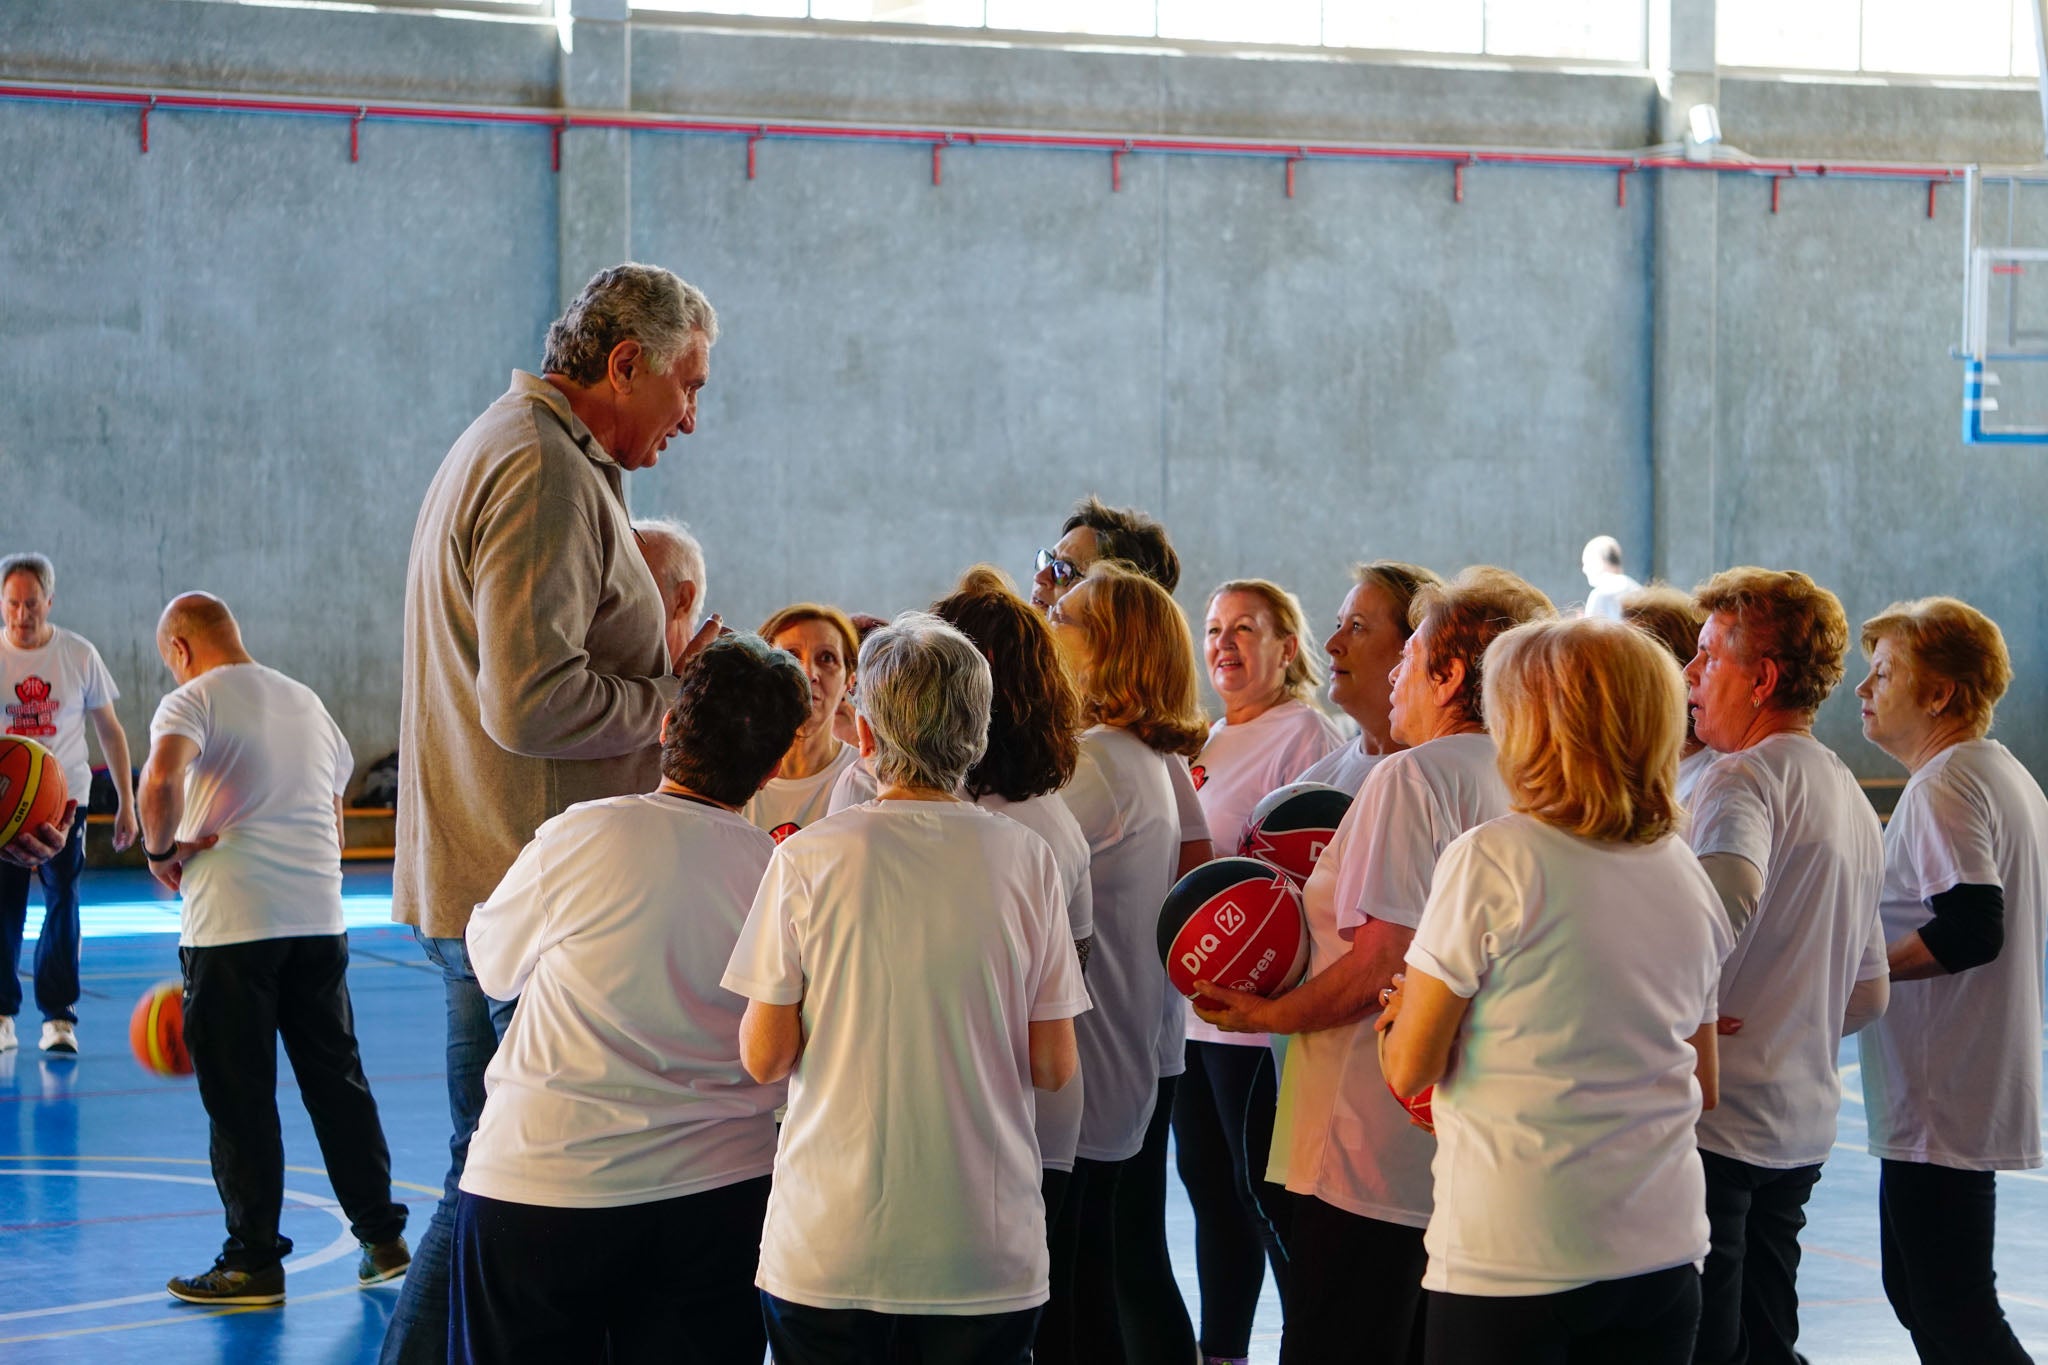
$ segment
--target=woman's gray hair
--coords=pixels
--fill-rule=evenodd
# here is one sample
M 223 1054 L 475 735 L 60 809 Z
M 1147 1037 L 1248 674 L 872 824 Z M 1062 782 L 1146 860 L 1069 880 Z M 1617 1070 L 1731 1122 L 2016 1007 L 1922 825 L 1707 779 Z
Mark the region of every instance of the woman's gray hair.
M 595 384 L 605 376 L 612 351 L 625 340 L 638 341 L 652 370 L 666 372 L 701 333 L 706 346 L 718 340 L 717 315 L 702 293 L 663 267 L 628 262 L 597 273 L 547 331 L 543 372 L 561 374 L 582 385 Z
M 28 552 L 9 555 L 0 559 L 0 585 L 17 573 L 28 573 L 36 579 L 44 597 L 52 596 L 54 589 L 54 569 L 51 559 L 39 553 Z
M 872 767 L 880 783 L 952 792 L 985 751 L 993 688 L 989 662 L 963 633 L 929 613 L 909 612 L 871 633 L 860 649 L 858 708 L 872 730 L 877 745 Z

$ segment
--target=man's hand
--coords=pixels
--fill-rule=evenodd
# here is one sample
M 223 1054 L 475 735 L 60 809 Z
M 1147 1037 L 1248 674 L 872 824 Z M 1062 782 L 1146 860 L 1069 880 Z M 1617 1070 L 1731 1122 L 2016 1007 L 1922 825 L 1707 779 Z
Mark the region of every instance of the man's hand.
M 201 839 L 188 841 L 176 841 L 174 845 L 175 851 L 171 858 L 162 860 L 150 860 L 148 866 L 152 875 L 167 888 L 175 892 L 179 891 L 185 866 L 196 853 L 212 848 L 218 841 L 218 835 L 208 835 Z
M 113 840 L 113 847 L 118 851 L 124 851 L 133 845 L 139 833 L 139 825 L 132 802 L 124 802 L 119 805 L 115 817 Z
M 1209 981 L 1197 981 L 1193 1005 L 1196 1016 L 1226 1032 L 1261 1033 L 1272 1031 L 1268 1021 L 1271 1002 L 1257 994 L 1221 987 Z
M 23 868 L 34 868 L 63 851 L 77 810 L 77 801 L 68 801 L 58 821 L 19 831 L 14 839 L 0 848 L 0 860 Z
M 679 658 L 672 661 L 671 672 L 678 677 L 690 661 L 713 641 L 722 635 L 734 633 L 725 627 L 719 614 L 714 613 L 709 616 L 691 639 L 685 644 Z

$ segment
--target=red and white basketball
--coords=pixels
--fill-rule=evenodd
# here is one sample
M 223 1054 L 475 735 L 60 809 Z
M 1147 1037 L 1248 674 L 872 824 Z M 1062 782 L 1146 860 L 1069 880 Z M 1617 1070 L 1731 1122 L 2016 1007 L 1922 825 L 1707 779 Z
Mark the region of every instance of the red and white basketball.
M 1434 1085 L 1429 1086 L 1413 1097 L 1401 1097 L 1389 1083 L 1389 1091 L 1408 1114 L 1412 1124 L 1432 1134 L 1436 1131 L 1433 1122 L 1433 1103 Z
M 62 767 L 48 749 L 32 740 L 17 736 L 0 736 L 0 846 L 12 841 L 22 830 L 33 830 L 46 823 L 55 824 L 61 817 L 68 799 L 68 790 Z
M 1296 782 L 1269 793 L 1255 807 L 1245 827 L 1238 851 L 1241 856 L 1259 859 L 1281 870 L 1298 886 L 1304 886 L 1315 865 L 1331 841 L 1353 799 L 1340 788 L 1312 782 Z
M 1286 875 L 1257 859 L 1225 856 L 1190 871 L 1168 893 L 1157 924 L 1160 951 L 1172 985 L 1193 999 L 1197 979 L 1272 998 L 1299 983 L 1309 963 L 1310 937 L 1300 892 Z

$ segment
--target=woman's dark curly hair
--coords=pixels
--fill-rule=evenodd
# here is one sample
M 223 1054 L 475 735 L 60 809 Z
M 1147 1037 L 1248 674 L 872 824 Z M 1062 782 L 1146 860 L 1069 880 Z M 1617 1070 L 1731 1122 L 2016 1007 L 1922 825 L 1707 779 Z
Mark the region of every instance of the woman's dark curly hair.
M 966 573 L 952 593 L 932 604 L 932 613 L 961 631 L 990 659 L 994 685 L 987 746 L 983 758 L 966 774 L 965 787 L 970 798 L 994 793 L 1015 803 L 1064 788 L 1072 776 L 1078 756 L 1079 700 L 1043 618 L 1019 596 L 1006 576 L 990 565 L 977 565 Z

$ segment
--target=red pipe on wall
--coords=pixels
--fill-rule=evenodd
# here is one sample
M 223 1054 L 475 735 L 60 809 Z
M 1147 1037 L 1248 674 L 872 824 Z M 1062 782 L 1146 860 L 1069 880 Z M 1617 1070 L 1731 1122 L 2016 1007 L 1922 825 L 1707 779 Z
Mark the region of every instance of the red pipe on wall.
M 548 128 L 554 169 L 559 170 L 561 135 L 570 127 L 746 137 L 752 178 L 754 149 L 761 140 L 842 140 L 926 145 L 933 154 L 933 184 L 941 183 L 941 149 L 953 144 L 1051 150 L 1101 151 L 1112 155 L 1112 188 L 1121 188 L 1122 156 L 1134 152 L 1173 155 L 1266 157 L 1285 160 L 1290 195 L 1295 164 L 1308 159 L 1446 163 L 1454 165 L 1454 195 L 1462 200 L 1464 166 L 1490 165 L 1615 171 L 1618 177 L 1617 202 L 1626 205 L 1626 175 L 1639 170 L 1674 170 L 1771 177 L 1775 181 L 1789 176 L 1928 181 L 1930 215 L 1936 186 L 1962 179 L 1962 167 L 1860 162 L 1728 161 L 1696 162 L 1677 155 L 1330 143 L 1309 145 L 1172 136 L 1137 137 L 1048 132 L 958 131 L 818 123 L 762 124 L 661 115 L 574 113 L 448 105 L 379 104 L 285 97 L 256 97 L 188 92 L 153 94 L 143 90 L 0 83 L 0 100 L 139 107 L 141 114 L 141 150 L 148 152 L 149 113 L 164 110 L 333 117 L 350 121 L 352 161 L 361 123 L 372 120 Z

